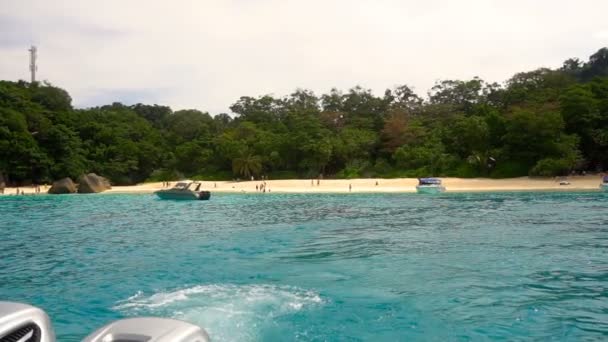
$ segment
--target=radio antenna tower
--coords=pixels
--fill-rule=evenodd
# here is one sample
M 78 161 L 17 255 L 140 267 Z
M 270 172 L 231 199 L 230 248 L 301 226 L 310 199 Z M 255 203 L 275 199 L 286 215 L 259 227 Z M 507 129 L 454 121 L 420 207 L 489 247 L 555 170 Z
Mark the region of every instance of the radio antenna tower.
M 32 46 L 29 50 L 30 54 L 30 63 L 31 81 L 32 84 L 36 82 L 36 77 L 37 67 L 36 63 L 37 59 L 37 50 L 36 46 Z

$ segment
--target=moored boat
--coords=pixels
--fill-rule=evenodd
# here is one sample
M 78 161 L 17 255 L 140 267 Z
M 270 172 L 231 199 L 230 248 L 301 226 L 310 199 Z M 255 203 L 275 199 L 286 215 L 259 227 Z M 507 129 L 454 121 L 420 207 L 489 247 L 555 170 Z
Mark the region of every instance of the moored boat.
M 446 191 L 445 187 L 442 185 L 442 181 L 437 178 L 419 178 L 419 183 L 416 187 L 417 192 L 423 194 L 436 194 L 441 193 Z
M 181 181 L 176 183 L 174 187 L 170 189 L 165 189 L 154 192 L 160 199 L 181 200 L 210 200 L 210 192 L 201 190 L 200 189 L 202 185 L 200 182 L 190 181 Z
M 608 191 L 608 176 L 603 176 L 602 181 L 602 183 L 600 185 L 600 189 L 604 191 Z

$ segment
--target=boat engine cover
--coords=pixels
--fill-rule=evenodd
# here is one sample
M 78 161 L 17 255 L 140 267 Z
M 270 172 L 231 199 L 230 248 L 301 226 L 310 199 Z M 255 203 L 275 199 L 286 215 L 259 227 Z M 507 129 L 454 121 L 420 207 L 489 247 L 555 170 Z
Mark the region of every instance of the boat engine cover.
M 150 317 L 140 317 L 138 318 L 129 318 L 116 321 L 102 327 L 85 338 L 82 342 L 209 342 L 210 340 L 205 330 L 195 325 L 185 322 L 173 319 Z
M 0 341 L 31 342 L 55 342 L 55 336 L 49 318 L 43 310 L 30 305 L 20 303 L 0 301 Z

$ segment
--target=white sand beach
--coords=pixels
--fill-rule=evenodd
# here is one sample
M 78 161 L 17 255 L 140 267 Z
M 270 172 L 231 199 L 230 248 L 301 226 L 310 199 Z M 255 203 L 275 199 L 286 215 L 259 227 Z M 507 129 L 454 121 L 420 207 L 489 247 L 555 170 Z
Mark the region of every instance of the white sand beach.
M 288 180 L 266 180 L 266 189 L 271 193 L 401 193 L 415 192 L 415 187 L 418 179 L 412 178 L 403 178 L 389 179 L 371 178 L 369 179 L 333 179 L 321 180 L 317 186 L 317 180 L 306 179 Z M 567 177 L 569 185 L 560 185 L 558 180 L 554 178 L 533 178 L 525 177 L 505 179 L 497 179 L 475 178 L 471 179 L 457 178 L 441 178 L 448 192 L 480 192 L 503 191 L 561 191 L 598 190 L 602 178 L 598 175 Z M 261 180 L 236 182 L 232 181 L 203 181 L 203 188 L 212 192 L 237 193 L 256 193 L 256 185 L 263 184 Z M 150 193 L 163 188 L 161 181 L 153 183 L 146 183 L 130 186 L 116 186 L 103 193 Z M 35 194 L 35 187 L 21 187 L 18 189 L 26 194 Z M 5 188 L 4 195 L 16 195 L 17 188 Z M 41 186 L 41 192 L 45 194 L 49 186 Z M 349 192 L 349 185 L 353 186 Z

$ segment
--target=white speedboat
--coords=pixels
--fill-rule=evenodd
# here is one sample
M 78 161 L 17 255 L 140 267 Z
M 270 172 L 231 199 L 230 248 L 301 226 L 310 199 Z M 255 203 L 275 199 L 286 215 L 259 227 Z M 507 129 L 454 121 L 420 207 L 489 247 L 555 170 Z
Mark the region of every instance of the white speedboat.
M 190 181 L 181 181 L 176 183 L 174 187 L 170 189 L 165 189 L 154 192 L 158 197 L 162 199 L 179 200 L 210 200 L 210 191 L 202 191 L 201 188 L 202 184 L 200 182 Z
M 600 189 L 604 191 L 608 191 L 608 176 L 603 176 L 602 183 L 600 185 Z
M 419 183 L 416 187 L 417 192 L 423 194 L 436 194 L 441 193 L 446 191 L 446 188 L 442 185 L 442 181 L 437 178 L 419 178 Z

